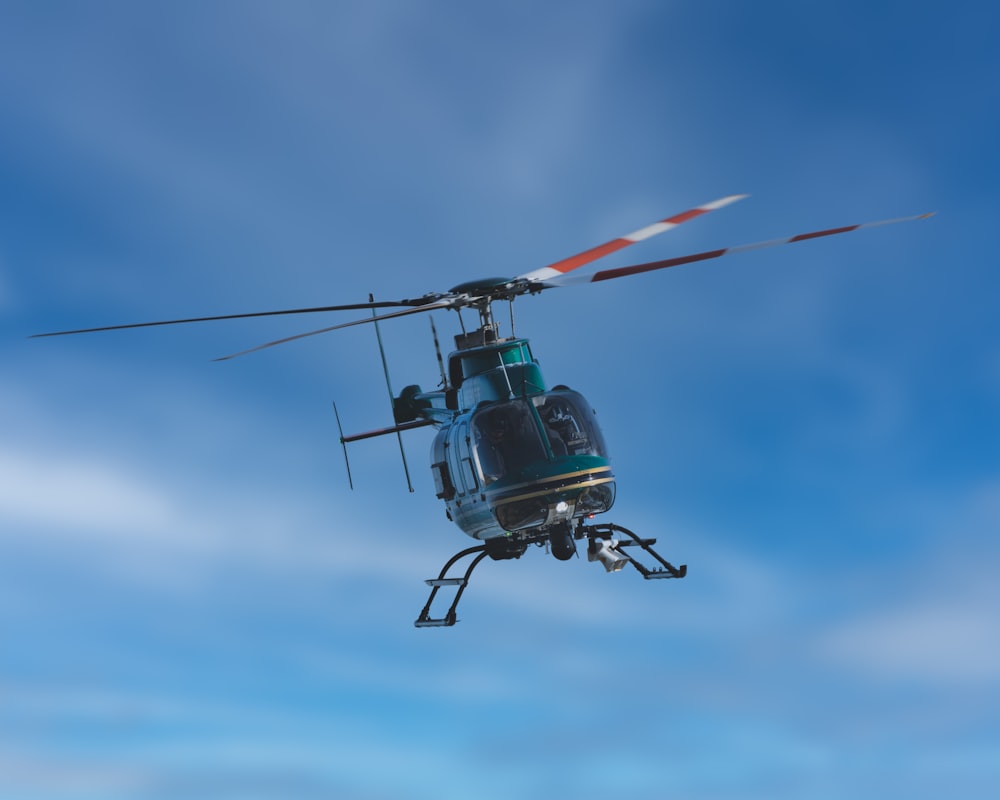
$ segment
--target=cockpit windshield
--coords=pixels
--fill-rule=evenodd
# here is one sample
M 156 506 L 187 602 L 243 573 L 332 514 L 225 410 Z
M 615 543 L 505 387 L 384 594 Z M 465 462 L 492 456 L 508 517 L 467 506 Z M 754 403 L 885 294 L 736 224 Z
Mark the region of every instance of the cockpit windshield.
M 488 484 L 533 463 L 561 457 L 585 455 L 607 457 L 606 448 L 593 411 L 583 397 L 575 392 L 565 390 L 549 392 L 539 395 L 486 406 L 472 416 L 473 448 L 483 480 Z
M 547 457 L 531 407 L 521 399 L 510 402 L 492 405 L 472 415 L 472 427 L 474 434 L 474 450 L 483 479 L 487 484 L 504 477 L 507 473 L 519 470 L 531 463 L 545 460 Z
M 607 452 L 603 437 L 597 424 L 594 412 L 581 394 L 567 390 L 550 392 L 531 398 L 545 429 L 546 435 L 554 456 L 571 455 L 569 456 L 588 455 L 607 457 Z

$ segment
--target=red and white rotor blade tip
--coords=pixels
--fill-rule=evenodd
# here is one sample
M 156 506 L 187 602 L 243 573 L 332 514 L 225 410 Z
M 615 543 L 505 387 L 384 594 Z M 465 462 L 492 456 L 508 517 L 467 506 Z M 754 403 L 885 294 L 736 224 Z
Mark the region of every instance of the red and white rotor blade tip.
M 543 281 L 545 287 L 556 287 L 602 281 L 721 257 L 727 255 L 845 233 L 862 229 L 924 219 L 933 216 L 933 212 L 919 215 L 872 222 L 817 231 L 784 238 L 736 246 L 636 265 L 600 271 L 590 274 L 579 274 L 559 275 Z
M 548 280 L 565 274 L 605 256 L 631 245 L 672 229 L 685 222 L 743 199 L 749 195 L 741 194 L 727 196 L 685 211 L 603 244 L 518 277 L 519 280 L 538 281 L 548 282 Z

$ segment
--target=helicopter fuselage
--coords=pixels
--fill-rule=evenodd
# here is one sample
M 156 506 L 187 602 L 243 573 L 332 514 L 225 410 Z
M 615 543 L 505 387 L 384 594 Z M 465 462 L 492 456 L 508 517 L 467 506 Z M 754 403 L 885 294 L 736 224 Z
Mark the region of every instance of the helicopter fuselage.
M 594 412 L 582 395 L 563 386 L 548 389 L 526 339 L 497 340 L 487 328 L 457 339 L 458 348 L 448 359 L 447 390 L 423 394 L 417 386 L 407 387 L 395 404 L 398 424 L 424 417 L 439 427 L 431 449 L 431 466 L 437 497 L 445 501 L 448 517 L 464 532 L 474 538 L 491 543 L 491 554 L 497 557 L 520 555 L 526 543 L 549 540 L 552 530 L 566 531 L 574 521 L 609 510 L 614 502 L 615 485 L 607 450 Z

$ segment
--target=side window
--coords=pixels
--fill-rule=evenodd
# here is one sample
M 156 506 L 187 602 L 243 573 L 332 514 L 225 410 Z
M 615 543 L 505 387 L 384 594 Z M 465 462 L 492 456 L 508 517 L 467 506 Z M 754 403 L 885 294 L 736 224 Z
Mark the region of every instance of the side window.
M 455 488 L 452 482 L 447 462 L 441 461 L 431 465 L 433 478 L 436 490 L 436 495 L 439 499 L 450 500 L 455 496 L 456 492 Z
M 447 429 L 442 429 L 436 434 L 431 450 L 431 469 L 437 497 L 446 501 L 452 500 L 456 493 L 451 471 L 448 464 L 447 457 L 449 446 Z
M 456 425 L 453 440 L 452 454 L 458 463 L 454 463 L 456 473 L 455 480 L 464 486 L 466 493 L 473 493 L 478 490 L 479 485 L 472 459 L 469 436 L 469 427 L 468 422 L 464 421 Z
M 488 485 L 504 476 L 506 469 L 502 448 L 507 431 L 507 421 L 505 415 L 499 411 L 477 413 L 474 419 L 475 453 L 484 482 Z
M 459 431 L 457 426 L 451 428 L 448 434 L 449 440 L 447 451 L 447 461 L 450 471 L 450 476 L 455 490 L 458 495 L 466 494 L 461 478 L 461 467 L 457 444 L 459 440 Z

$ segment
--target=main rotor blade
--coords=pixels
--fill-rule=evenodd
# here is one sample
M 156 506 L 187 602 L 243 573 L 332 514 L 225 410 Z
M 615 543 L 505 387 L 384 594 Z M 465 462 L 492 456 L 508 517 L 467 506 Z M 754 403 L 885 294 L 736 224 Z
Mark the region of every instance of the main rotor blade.
M 138 328 L 234 319 L 340 311 L 359 310 L 416 305 L 410 301 L 383 301 L 330 306 L 270 311 L 199 317 L 98 327 L 34 334 L 28 338 L 38 338 Z
M 668 268 L 685 264 L 717 258 L 727 255 L 850 232 L 861 229 L 923 219 L 933 216 L 933 212 L 914 216 L 866 223 L 805 233 L 790 237 L 737 246 L 636 265 L 600 271 L 590 274 L 560 275 L 542 282 L 543 288 L 551 288 L 577 284 L 596 282 Z
M 685 222 L 748 197 L 748 195 L 742 194 L 724 197 L 688 210 L 570 257 L 520 276 L 518 280 L 547 282 L 549 279 L 569 272 L 628 246 L 672 229 Z
M 413 314 L 454 307 L 454 301 L 450 299 L 442 299 L 404 310 L 343 323 L 275 340 L 235 353 L 213 359 L 213 361 L 225 361 L 282 344 L 335 330 Z

